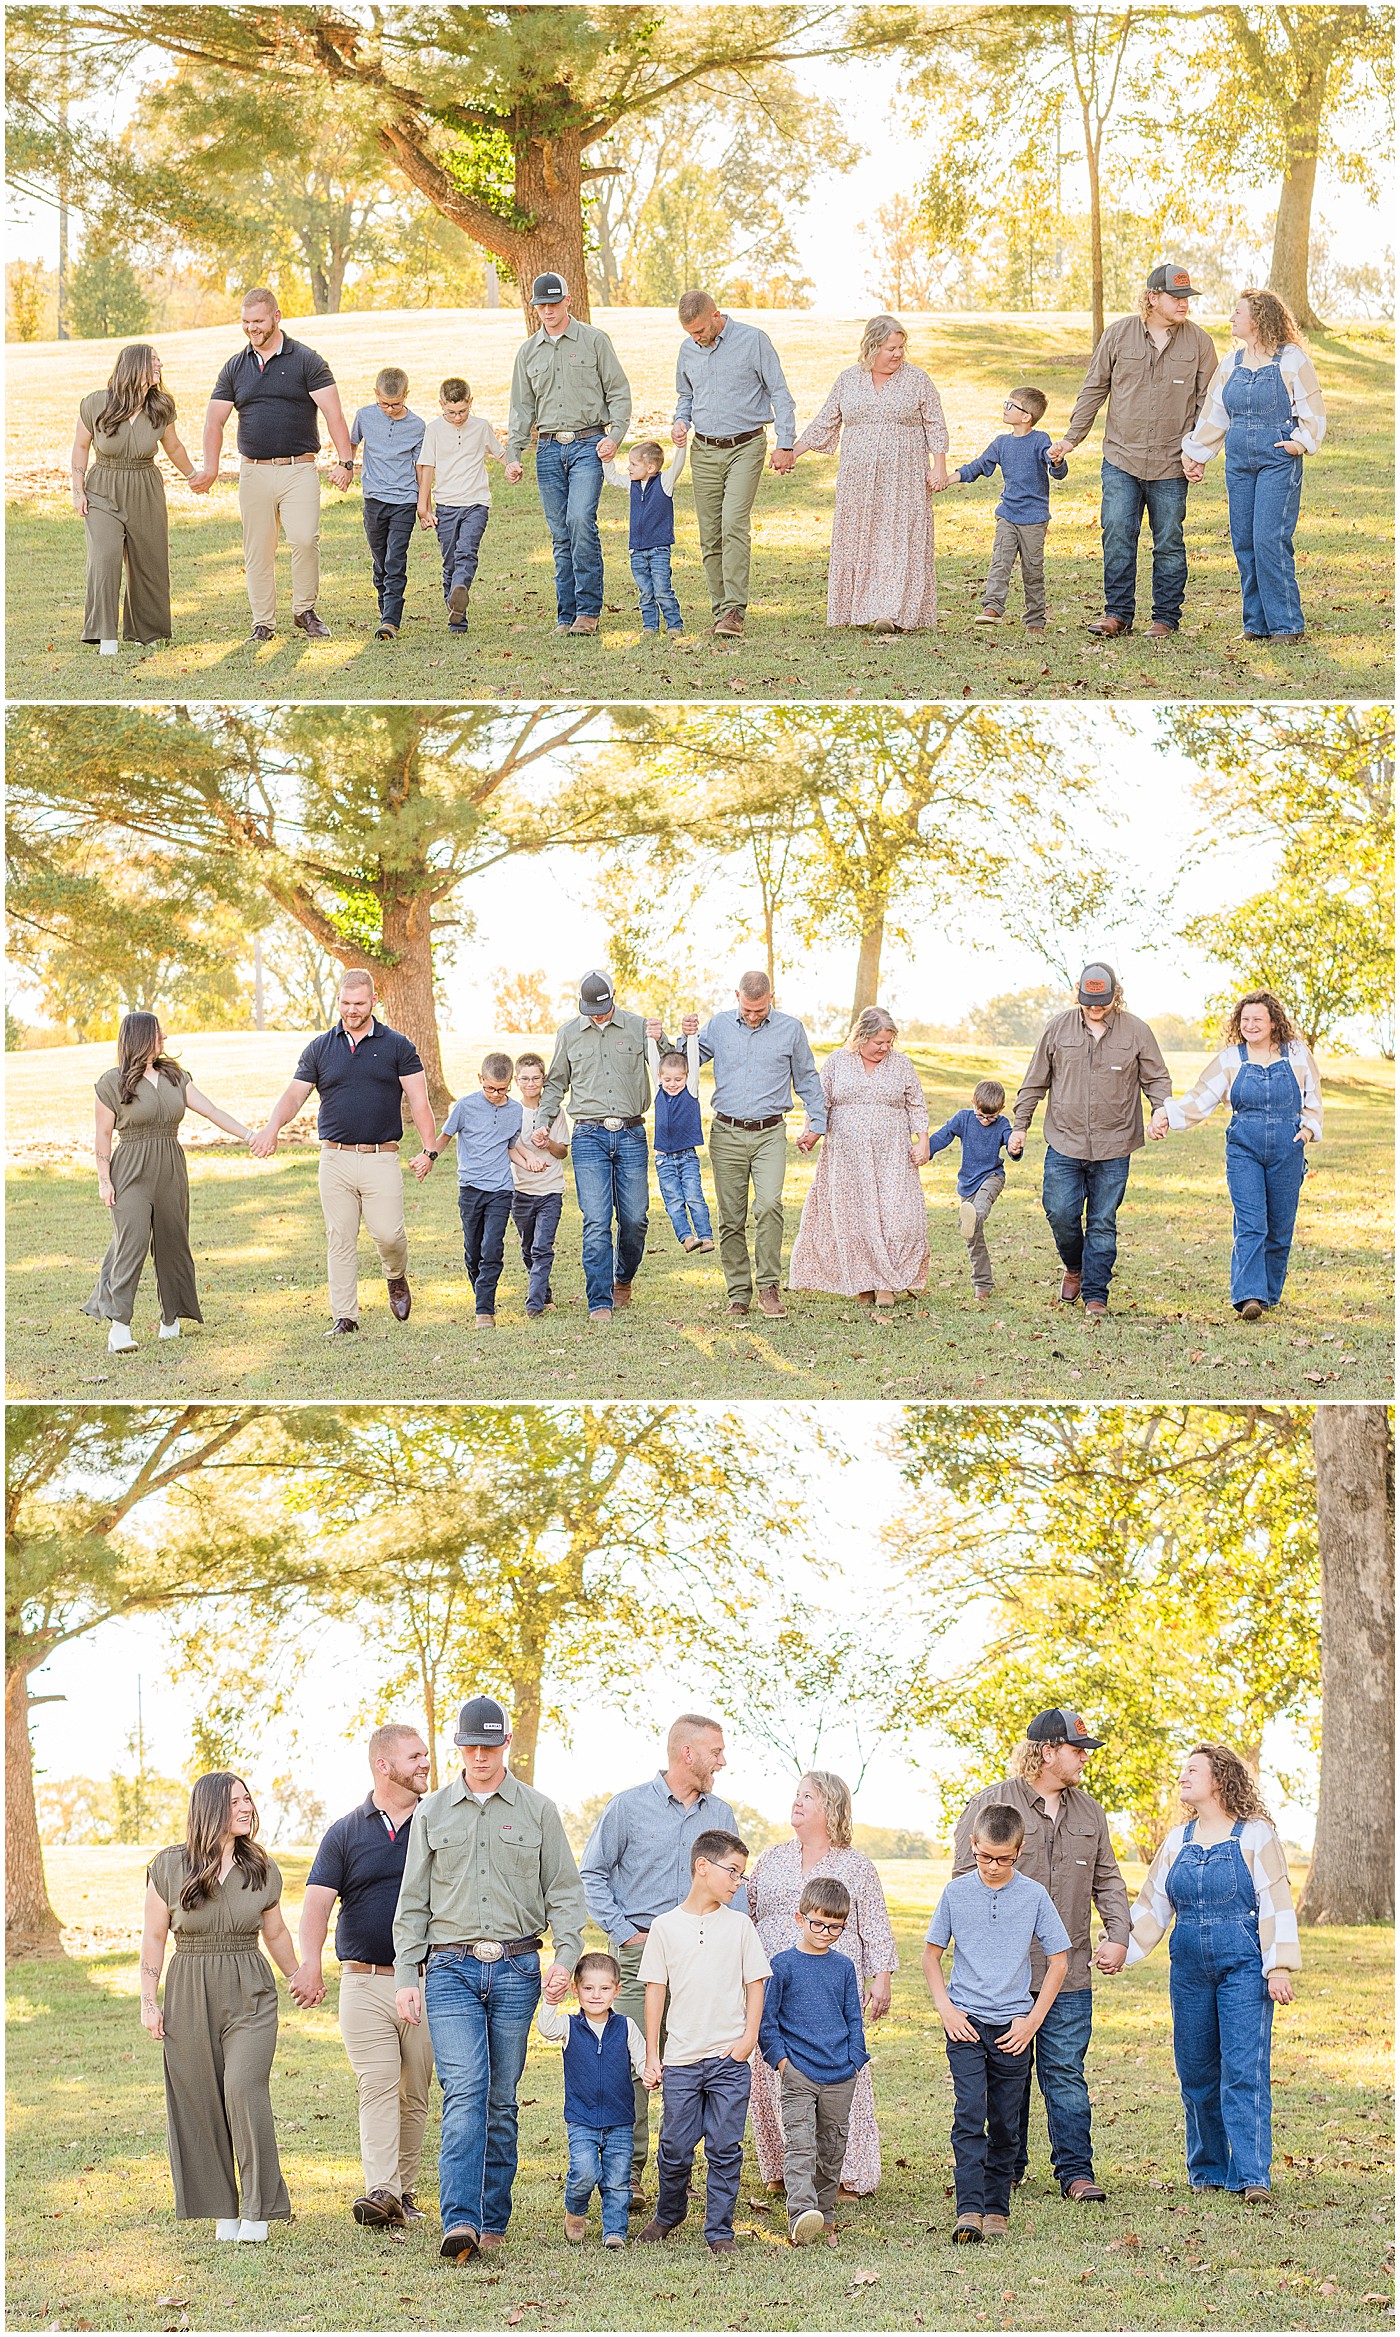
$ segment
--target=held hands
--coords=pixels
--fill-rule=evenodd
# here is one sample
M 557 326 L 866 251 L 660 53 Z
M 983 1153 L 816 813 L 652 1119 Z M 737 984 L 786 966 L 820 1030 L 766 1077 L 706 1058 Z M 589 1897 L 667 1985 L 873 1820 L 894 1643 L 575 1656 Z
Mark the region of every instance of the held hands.
M 1283 1969 L 1276 1969 L 1267 1974 L 1267 1988 L 1270 1999 L 1275 2003 L 1286 2004 L 1294 2002 L 1294 1992 L 1291 1973 Z
M 546 2003 L 552 2006 L 561 2002 L 567 1994 L 571 1976 L 568 1968 L 556 1960 L 545 1973 L 542 1986 L 542 1992 Z
M 207 493 L 215 482 L 219 474 L 216 468 L 212 470 L 194 469 L 188 476 L 187 483 L 191 491 L 198 495 Z
M 998 2045 L 1009 2054 L 1019 2055 L 1028 2049 L 1036 2033 L 1037 2025 L 1031 2014 L 1014 2018 L 1008 2028 L 997 2040 Z
M 1158 1107 L 1153 1113 L 1148 1125 L 1147 1134 L 1152 1140 L 1160 1140 L 1168 1136 L 1170 1125 L 1169 1120 L 1164 1108 Z
M 611 461 L 617 453 L 617 441 L 609 436 L 598 441 L 597 452 L 601 462 Z
M 927 1132 L 920 1137 L 912 1140 L 911 1155 L 913 1165 L 918 1169 L 930 1161 L 930 1140 Z
M 794 466 L 796 457 L 792 449 L 774 448 L 769 457 L 769 467 L 776 473 L 781 475 L 790 472 Z
M 417 510 L 417 517 L 419 526 L 430 530 L 435 526 L 434 515 L 430 509 L 420 503 Z
M 1203 480 L 1205 473 L 1205 465 L 1182 455 L 1182 469 L 1189 483 L 1199 483 Z
M 796 1147 L 800 1152 L 805 1154 L 810 1152 L 821 1142 L 821 1135 L 808 1125 L 796 1139 Z
M 421 1991 L 417 1986 L 397 1989 L 395 1999 L 396 2011 L 399 2018 L 414 2026 L 421 2025 L 422 2014 Z
M 689 431 L 687 425 L 680 423 L 674 423 L 670 434 L 673 445 L 684 448 L 688 442 Z
M 278 1139 L 278 1131 L 266 1125 L 250 1137 L 248 1147 L 250 1154 L 255 1158 L 262 1159 L 270 1157 L 276 1150 Z
M 699 1017 L 697 1013 L 691 1013 L 682 1016 L 681 1029 L 683 1037 L 697 1036 L 699 1028 Z
M 663 1035 L 663 1025 L 661 1019 L 657 1017 L 648 1018 L 645 1026 L 646 1036 L 655 1042 L 659 1043 Z
M 662 2066 L 658 2055 L 648 2053 L 645 2064 L 642 2082 L 645 2088 L 650 2091 L 658 2089 L 662 2083 Z
M 1006 1148 L 1009 1156 L 1015 1159 L 1019 1159 L 1024 1151 L 1025 1137 L 1024 1132 L 1020 1130 L 1014 1130 L 1008 1139 Z
M 518 462 L 509 462 L 504 467 L 504 475 L 507 482 L 514 484 L 519 483 L 523 478 L 523 465 Z
M 550 1142 L 549 1130 L 542 1128 L 534 1132 L 530 1140 L 531 1144 L 541 1149 L 547 1149 Z
M 1049 447 L 1046 451 L 1045 459 L 1048 464 L 1062 462 L 1072 450 L 1070 444 L 1067 440 L 1062 439 Z
M 331 483 L 343 492 L 349 488 L 352 482 L 353 474 L 353 466 L 343 463 L 338 463 L 329 467 L 327 475 Z
M 289 1992 L 294 2002 L 304 2009 L 309 2009 L 322 2001 L 327 1993 L 320 1965 L 308 1961 L 301 1964 L 288 1978 Z
M 414 1176 L 421 1183 L 431 1171 L 435 1164 L 429 1153 L 425 1150 L 415 1157 L 411 1164 Z
M 1109 1977 L 1122 1972 L 1127 1954 L 1127 1946 L 1102 1939 L 1095 1952 L 1093 1960 L 1097 1969 Z

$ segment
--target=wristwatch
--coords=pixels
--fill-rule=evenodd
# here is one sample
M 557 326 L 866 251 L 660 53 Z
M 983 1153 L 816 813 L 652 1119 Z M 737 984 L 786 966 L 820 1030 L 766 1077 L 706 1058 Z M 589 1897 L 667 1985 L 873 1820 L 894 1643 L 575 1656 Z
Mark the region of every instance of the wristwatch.
M 426 1156 L 431 1162 L 435 1162 L 439 1157 L 439 1152 L 425 1147 Z

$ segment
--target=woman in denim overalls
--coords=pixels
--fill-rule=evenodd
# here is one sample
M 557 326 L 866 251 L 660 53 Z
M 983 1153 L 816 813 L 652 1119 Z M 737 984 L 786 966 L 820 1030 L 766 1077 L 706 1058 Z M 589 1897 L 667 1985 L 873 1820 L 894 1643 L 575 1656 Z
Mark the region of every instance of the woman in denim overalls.
M 1232 330 L 1241 345 L 1219 368 L 1201 415 L 1183 443 L 1183 467 L 1193 481 L 1202 477 L 1204 463 L 1223 441 L 1231 540 L 1241 576 L 1244 639 L 1295 642 L 1303 638 L 1304 624 L 1294 565 L 1293 539 L 1300 506 L 1304 456 L 1317 450 L 1325 425 L 1315 374 L 1298 341 L 1298 329 L 1286 306 L 1272 293 L 1252 291 L 1242 294 L 1232 317 Z M 1306 385 L 1307 412 L 1300 412 L 1299 391 Z
M 1292 2002 L 1291 1970 L 1299 1969 L 1300 1957 L 1285 1855 L 1244 1763 L 1227 1746 L 1199 1745 L 1184 1763 L 1178 1785 L 1192 1819 L 1168 1833 L 1136 1902 L 1127 1965 L 1140 1961 L 1170 1927 L 1170 1988 L 1174 2057 L 1185 2110 L 1187 2172 L 1193 2190 L 1240 2192 L 1249 2205 L 1269 2198 L 1271 2148 L 1270 2047 L 1274 2004 Z
M 1187 1096 L 1171 1099 L 1155 1113 L 1149 1131 L 1154 1136 L 1197 1125 L 1227 1098 L 1232 1108 L 1225 1149 L 1226 1178 L 1233 1208 L 1230 1296 L 1237 1314 L 1251 1322 L 1279 1303 L 1285 1283 L 1300 1191 L 1306 1171 L 1306 1147 L 1321 1134 L 1320 1080 L 1315 1060 L 1274 994 L 1258 990 L 1241 999 L 1234 1009 L 1224 1045 Z

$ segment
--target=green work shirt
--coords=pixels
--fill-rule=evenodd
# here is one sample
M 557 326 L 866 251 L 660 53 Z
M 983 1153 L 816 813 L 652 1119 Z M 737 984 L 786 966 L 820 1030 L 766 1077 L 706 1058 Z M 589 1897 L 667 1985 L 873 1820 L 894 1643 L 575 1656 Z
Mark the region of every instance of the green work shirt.
M 517 351 L 512 378 L 507 439 L 507 460 L 520 461 L 533 428 L 552 432 L 602 426 L 614 441 L 623 438 L 631 415 L 631 389 L 609 337 L 595 326 L 571 317 L 563 333 L 553 339 L 541 328 Z
M 575 1121 L 613 1117 L 634 1118 L 645 1114 L 651 1097 L 644 1018 L 634 1013 L 616 1009 L 607 1024 L 600 1027 L 589 1017 L 577 1016 L 560 1029 L 538 1109 L 550 1119 L 560 1107 L 566 1089 L 570 1094 L 570 1108 Z
M 429 1947 L 489 1939 L 504 1941 L 550 1931 L 555 1960 L 572 1970 L 581 1951 L 586 1907 L 576 1863 L 554 1802 L 507 1771 L 498 1789 L 482 1804 L 460 1776 L 423 1798 L 413 1816 L 394 1926 L 395 1982 L 401 1988 L 418 1986 Z

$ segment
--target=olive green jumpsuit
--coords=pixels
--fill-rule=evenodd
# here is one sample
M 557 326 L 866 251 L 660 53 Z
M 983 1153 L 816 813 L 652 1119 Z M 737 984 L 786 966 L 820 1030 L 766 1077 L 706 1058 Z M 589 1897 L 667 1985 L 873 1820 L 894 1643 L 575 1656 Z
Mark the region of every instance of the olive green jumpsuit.
M 155 459 L 160 437 L 143 409 L 110 434 L 97 435 L 95 424 L 106 402 L 106 390 L 90 393 L 81 403 L 79 416 L 92 438 L 93 458 L 86 477 L 87 588 L 83 638 L 88 644 L 121 638 L 147 643 L 172 637 L 168 519 L 163 483 Z M 125 621 L 118 631 L 125 568 Z
M 116 1117 L 117 1142 L 112 1153 L 111 1176 L 114 1193 L 112 1237 L 94 1289 L 82 1310 L 94 1317 L 131 1325 L 139 1281 L 147 1256 L 153 1253 L 162 1320 L 172 1324 L 181 1318 L 202 1321 L 189 1238 L 189 1191 L 185 1154 L 177 1136 L 191 1074 L 176 1066 L 176 1077 L 142 1078 L 130 1103 L 121 1101 L 118 1069 L 110 1068 L 95 1084 L 95 1093 Z

